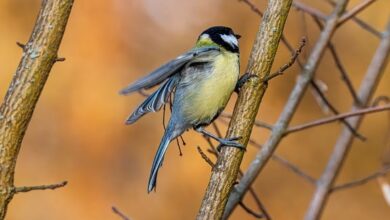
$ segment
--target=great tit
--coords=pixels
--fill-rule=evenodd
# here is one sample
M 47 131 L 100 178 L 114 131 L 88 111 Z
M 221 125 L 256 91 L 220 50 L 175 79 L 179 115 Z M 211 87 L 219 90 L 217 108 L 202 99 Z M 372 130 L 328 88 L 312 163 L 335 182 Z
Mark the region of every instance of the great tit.
M 232 138 L 226 139 L 220 138 L 204 130 L 204 127 L 213 122 L 224 109 L 237 85 L 239 80 L 239 45 L 238 41 L 240 35 L 235 34 L 231 28 L 222 26 L 215 26 L 207 29 L 200 34 L 194 48 L 172 60 L 155 70 L 148 75 L 136 81 L 119 92 L 122 94 L 127 94 L 160 85 L 160 87 L 149 96 L 129 117 L 126 121 L 126 124 L 132 124 L 145 114 L 158 111 L 169 101 L 169 98 L 173 92 L 172 112 L 170 119 L 153 161 L 147 189 L 148 193 L 156 187 L 156 183 L 158 171 L 162 164 L 163 159 L 168 147 L 169 143 L 190 128 L 218 141 L 223 146 L 232 146 L 241 148 L 243 146 L 235 141 L 239 138 Z

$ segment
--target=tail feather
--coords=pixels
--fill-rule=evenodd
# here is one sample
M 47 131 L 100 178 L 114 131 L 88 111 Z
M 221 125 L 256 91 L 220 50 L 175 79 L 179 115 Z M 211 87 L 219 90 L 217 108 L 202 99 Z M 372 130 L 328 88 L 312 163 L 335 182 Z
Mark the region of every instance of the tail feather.
M 166 130 L 164 135 L 159 146 L 155 156 L 154 159 L 152 166 L 148 184 L 148 193 L 150 193 L 156 186 L 158 171 L 162 164 L 163 159 L 166 152 L 169 144 L 174 137 L 173 136 L 173 130 L 174 132 L 173 126 L 168 126 L 167 130 Z

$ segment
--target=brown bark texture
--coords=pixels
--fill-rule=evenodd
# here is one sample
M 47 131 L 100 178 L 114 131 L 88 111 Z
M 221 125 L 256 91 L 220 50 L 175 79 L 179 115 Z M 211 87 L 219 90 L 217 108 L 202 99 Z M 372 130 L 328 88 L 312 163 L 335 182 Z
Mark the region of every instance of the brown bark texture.
M 251 78 L 242 88 L 235 106 L 232 118 L 227 133 L 227 137 L 241 137 L 239 142 L 245 146 L 247 145 L 262 98 L 267 88 L 267 84 L 266 80 L 270 72 L 283 31 L 286 20 L 291 6 L 292 0 L 275 0 L 269 2 L 263 17 L 250 57 L 246 73 L 253 74 L 257 76 Z M 221 219 L 228 199 L 233 186 L 236 180 L 240 165 L 243 157 L 244 151 L 240 149 L 229 147 L 223 147 L 216 164 L 213 168 L 209 183 L 198 214 L 197 219 Z
M 43 0 L 39 14 L 34 27 L 33 31 L 27 44 L 23 46 L 23 55 L 12 81 L 5 96 L 4 101 L 0 107 L 0 219 L 4 219 L 6 214 L 8 204 L 12 199 L 15 193 L 14 178 L 15 169 L 17 158 L 23 138 L 34 111 L 35 106 L 43 89 L 52 67 L 57 60 L 57 54 L 73 4 L 73 0 Z

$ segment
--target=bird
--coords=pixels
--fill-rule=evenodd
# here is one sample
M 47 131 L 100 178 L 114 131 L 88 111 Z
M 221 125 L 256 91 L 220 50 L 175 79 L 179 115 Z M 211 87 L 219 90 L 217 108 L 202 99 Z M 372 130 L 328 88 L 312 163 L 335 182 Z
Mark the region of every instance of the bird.
M 156 188 L 157 176 L 170 142 L 191 128 L 202 134 L 218 141 L 221 146 L 230 146 L 240 148 L 244 147 L 236 141 L 241 137 L 225 138 L 221 138 L 205 130 L 205 127 L 214 121 L 225 108 L 233 92 L 238 90 L 251 75 L 245 73 L 240 79 L 239 74 L 240 65 L 239 60 L 239 40 L 241 36 L 235 33 L 231 28 L 223 26 L 213 26 L 203 31 L 199 36 L 194 47 L 176 58 L 163 65 L 144 77 L 132 83 L 120 91 L 120 94 L 125 95 L 138 91 L 146 90 L 159 85 L 159 88 L 146 98 L 126 120 L 126 124 L 132 124 L 147 113 L 159 111 L 164 105 L 168 103 L 171 95 L 173 95 L 171 116 L 154 158 L 147 187 L 147 192 L 149 193 Z

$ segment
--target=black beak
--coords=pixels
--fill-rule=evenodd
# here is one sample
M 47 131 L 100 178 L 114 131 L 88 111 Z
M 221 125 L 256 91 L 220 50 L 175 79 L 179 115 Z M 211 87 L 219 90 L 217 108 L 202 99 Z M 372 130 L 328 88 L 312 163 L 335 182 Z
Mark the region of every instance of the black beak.
M 242 38 L 240 37 L 242 36 L 238 34 L 234 34 L 234 36 L 238 39 Z

